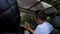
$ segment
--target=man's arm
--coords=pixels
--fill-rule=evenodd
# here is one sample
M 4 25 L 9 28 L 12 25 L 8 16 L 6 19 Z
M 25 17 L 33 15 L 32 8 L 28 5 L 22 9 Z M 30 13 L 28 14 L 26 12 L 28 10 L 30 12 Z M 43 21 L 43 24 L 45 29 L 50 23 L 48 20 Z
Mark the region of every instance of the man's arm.
M 34 34 L 34 30 L 31 28 L 29 24 L 26 24 L 25 29 L 29 30 L 30 32 Z
M 34 34 L 34 30 L 33 29 L 29 29 L 30 32 Z

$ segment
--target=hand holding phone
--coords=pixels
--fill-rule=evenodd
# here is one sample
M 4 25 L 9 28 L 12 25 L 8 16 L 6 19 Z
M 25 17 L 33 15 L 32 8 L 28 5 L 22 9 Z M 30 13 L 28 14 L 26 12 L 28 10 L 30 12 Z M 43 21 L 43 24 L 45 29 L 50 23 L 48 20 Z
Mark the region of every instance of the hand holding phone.
M 30 30 L 31 28 L 29 24 L 27 22 L 25 25 L 25 29 Z

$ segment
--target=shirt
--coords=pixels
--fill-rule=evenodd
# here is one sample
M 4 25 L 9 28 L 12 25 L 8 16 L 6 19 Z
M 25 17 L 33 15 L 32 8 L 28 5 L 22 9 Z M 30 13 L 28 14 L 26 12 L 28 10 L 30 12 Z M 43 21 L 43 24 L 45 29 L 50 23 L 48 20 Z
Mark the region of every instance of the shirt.
M 54 29 L 52 25 L 50 23 L 46 22 L 43 23 L 38 25 L 36 29 L 35 30 L 34 34 L 48 34 Z

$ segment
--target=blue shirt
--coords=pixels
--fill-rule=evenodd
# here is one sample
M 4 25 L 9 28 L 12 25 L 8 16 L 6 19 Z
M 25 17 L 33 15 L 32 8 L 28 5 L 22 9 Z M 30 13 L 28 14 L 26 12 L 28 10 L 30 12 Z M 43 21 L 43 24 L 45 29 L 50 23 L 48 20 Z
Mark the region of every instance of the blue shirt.
M 48 34 L 54 29 L 52 25 L 47 22 L 45 22 L 37 26 L 37 28 L 35 30 L 34 34 Z

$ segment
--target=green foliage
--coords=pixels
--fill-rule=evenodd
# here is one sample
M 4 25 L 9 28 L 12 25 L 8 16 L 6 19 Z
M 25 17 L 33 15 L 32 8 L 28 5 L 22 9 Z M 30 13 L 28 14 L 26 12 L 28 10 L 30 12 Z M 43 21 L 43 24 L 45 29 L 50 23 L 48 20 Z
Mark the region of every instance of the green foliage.
M 54 6 L 52 7 L 55 7 L 59 12 L 60 6 L 60 0 L 43 0 L 43 1 L 52 5 Z M 52 22 L 53 16 L 50 16 L 49 20 L 47 21 Z
M 53 5 L 58 11 L 60 8 L 60 0 L 43 0 L 43 1 Z
M 24 12 L 22 13 L 27 13 L 21 17 L 23 18 L 22 24 L 25 24 L 25 22 L 29 23 L 31 27 L 32 26 L 33 28 L 35 20 L 34 19 L 35 14 L 32 12 Z

